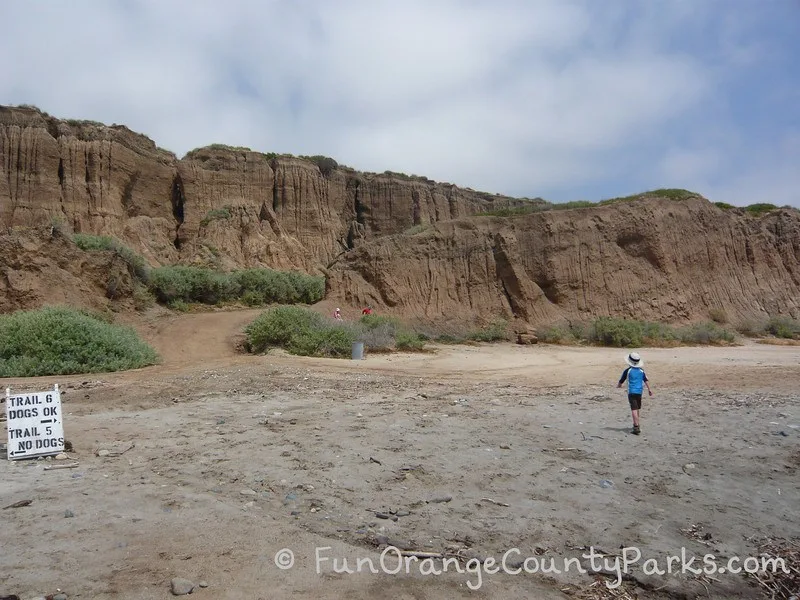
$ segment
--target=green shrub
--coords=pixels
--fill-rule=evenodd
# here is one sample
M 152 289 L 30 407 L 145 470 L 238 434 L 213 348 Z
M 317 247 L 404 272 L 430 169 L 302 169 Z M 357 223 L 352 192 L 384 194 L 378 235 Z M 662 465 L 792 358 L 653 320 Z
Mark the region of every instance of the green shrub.
M 566 210 L 592 207 L 596 206 L 596 203 L 589 201 L 568 201 L 570 202 L 557 203 L 553 203 L 551 207 L 552 210 Z
M 167 303 L 167 307 L 171 310 L 184 313 L 189 312 L 191 308 L 189 304 L 179 299 L 175 299 Z
M 733 209 L 736 207 L 735 206 L 728 203 L 722 202 L 714 202 L 714 205 L 723 210 L 728 210 Z
M 296 306 L 281 306 L 267 310 L 245 328 L 247 350 L 254 353 L 260 353 L 276 347 L 284 348 L 292 354 L 343 358 L 351 356 L 352 344 L 358 341 L 363 342 L 367 351 L 383 352 L 395 349 L 410 350 L 423 350 L 425 342 L 422 336 L 406 327 L 397 319 L 384 316 L 368 315 L 355 322 L 342 322 L 329 319 L 310 309 Z
M 78 247 L 85 251 L 108 251 L 116 249 L 117 242 L 114 238 L 107 236 L 101 236 L 77 233 L 72 236 L 73 240 Z
M 415 332 L 407 330 L 399 330 L 396 335 L 395 342 L 396 348 L 400 350 L 419 351 L 424 350 L 425 342 L 420 335 Z
M 699 197 L 697 193 L 682 189 L 663 188 L 648 191 L 628 196 L 612 198 L 601 201 L 597 204 L 602 206 L 619 202 L 624 202 L 638 200 L 646 198 L 661 198 L 678 201 Z
M 725 310 L 720 308 L 713 308 L 709 310 L 709 316 L 711 319 L 713 321 L 720 324 L 724 324 L 728 323 L 728 318 L 727 314 Z
M 569 331 L 564 327 L 552 325 L 540 328 L 536 330 L 536 334 L 539 341 L 543 343 L 559 344 L 567 340 L 571 337 Z
M 496 319 L 487 326 L 477 330 L 469 332 L 466 337 L 471 341 L 488 342 L 499 341 L 508 339 L 508 322 L 503 319 Z
M 800 322 L 789 317 L 783 316 L 776 316 L 769 319 L 766 325 L 766 331 L 774 336 L 787 339 L 792 339 L 797 336 L 800 336 Z
M 133 329 L 108 323 L 85 312 L 68 308 L 54 307 L 31 311 L 17 312 L 0 317 L 0 377 L 27 377 L 84 373 L 109 372 L 138 368 L 156 363 L 159 359 L 157 353 L 139 338 Z
M 126 264 L 130 275 L 141 282 L 146 284 L 149 280 L 149 269 L 146 262 L 143 257 L 124 245 L 118 240 L 112 237 L 78 233 L 73 235 L 72 238 L 75 244 L 84 251 L 114 251 Z
M 226 220 L 231 218 L 232 216 L 231 208 L 226 206 L 220 209 L 213 209 L 208 211 L 205 216 L 200 222 L 200 225 L 204 227 L 209 225 L 212 222 L 218 220 Z
M 697 323 L 681 329 L 679 333 L 681 342 L 689 344 L 718 344 L 724 342 L 734 342 L 735 336 L 732 332 L 711 321 L 703 323 Z
M 754 203 L 743 208 L 749 214 L 755 216 L 760 216 L 772 211 L 778 209 L 779 207 L 773 204 L 767 203 Z
M 157 299 L 163 303 L 168 304 L 176 300 L 180 300 L 184 302 L 198 302 L 208 304 L 215 304 L 225 299 L 230 292 L 229 286 L 225 285 L 224 277 L 220 274 L 205 268 L 190 266 L 169 266 L 152 269 L 150 276 L 150 286 Z
M 758 321 L 749 319 L 739 322 L 736 326 L 736 331 L 743 335 L 751 337 L 756 337 L 765 335 L 767 326 L 765 321 Z
M 299 347 L 303 344 L 293 343 L 294 338 L 312 335 L 314 331 L 322 329 L 329 325 L 323 316 L 309 309 L 291 306 L 281 306 L 267 310 L 254 320 L 245 330 L 248 348 L 250 352 L 261 353 L 272 347 Z
M 177 300 L 207 304 L 213 304 L 240 299 L 247 305 L 255 306 L 273 303 L 290 304 L 300 303 L 311 304 L 323 299 L 325 290 L 325 281 L 323 277 L 293 272 L 284 272 L 261 268 L 248 269 L 226 273 L 205 268 L 192 266 L 170 266 L 156 268 L 151 271 L 151 289 L 160 302 L 167 303 Z
M 138 283 L 134 283 L 133 298 L 134 308 L 138 311 L 144 311 L 155 305 L 155 298 L 148 288 Z
M 231 272 L 230 276 L 232 283 L 237 288 L 236 295 L 242 297 L 247 293 L 249 302 L 259 304 L 282 303 L 282 304 L 299 303 L 312 304 L 322 299 L 325 292 L 325 282 L 324 277 L 307 275 L 302 273 L 277 271 L 263 268 L 255 268 Z
M 300 335 L 293 335 L 286 348 L 293 354 L 304 356 L 318 356 L 338 358 L 351 357 L 352 345 L 356 340 L 356 335 L 354 329 L 345 325 L 335 323 L 323 327 L 311 329 Z
M 605 346 L 622 347 L 636 347 L 641 346 L 643 342 L 644 332 L 643 324 L 640 322 L 608 317 L 602 317 L 595 320 L 593 325 L 589 334 L 589 340 Z

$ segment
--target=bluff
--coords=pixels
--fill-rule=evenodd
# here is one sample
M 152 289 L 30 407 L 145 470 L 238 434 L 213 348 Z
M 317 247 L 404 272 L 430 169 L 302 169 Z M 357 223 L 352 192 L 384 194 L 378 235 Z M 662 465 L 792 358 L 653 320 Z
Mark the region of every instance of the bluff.
M 329 299 L 348 305 L 372 304 L 386 311 L 424 319 L 480 320 L 500 315 L 533 323 L 610 314 L 676 321 L 704 318 L 712 307 L 726 310 L 732 318 L 782 314 L 800 315 L 800 212 L 785 209 L 757 218 L 738 210 L 722 210 L 699 196 L 679 201 L 652 198 L 572 210 L 542 210 L 515 217 L 492 217 L 479 214 L 517 207 L 548 209 L 548 202 L 493 195 L 413 176 L 357 172 L 325 157 L 300 158 L 215 145 L 194 150 L 181 159 L 125 126 L 58 119 L 32 107 L 0 107 L 0 226 L 4 235 L 55 224 L 61 232 L 112 235 L 144 256 L 151 265 L 204 264 L 224 268 L 263 266 L 327 274 Z M 96 288 L 108 288 L 94 267 L 91 286 L 80 284 L 73 264 L 83 264 L 57 243 L 36 243 L 28 240 L 0 261 L 0 311 L 50 301 L 49 295 L 21 294 L 13 281 L 24 279 L 27 290 L 46 289 L 33 280 L 57 264 L 63 285 L 81 287 L 80 299 Z
M 0 107 L 0 224 L 6 228 L 63 222 L 72 232 L 113 235 L 140 252 L 152 265 L 219 261 L 223 267 L 270 265 L 277 268 L 319 269 L 364 240 L 441 220 L 447 220 L 496 208 L 520 205 L 523 201 L 396 174 L 370 174 L 339 167 L 332 159 L 310 160 L 215 145 L 193 151 L 180 160 L 148 138 L 120 125 L 109 126 L 89 121 L 59 120 L 33 107 Z
M 676 201 L 644 197 L 639 200 L 571 210 L 539 212 L 511 218 L 477 217 L 435 224 L 413 235 L 393 235 L 374 240 L 347 254 L 330 271 L 329 282 L 333 297 L 344 303 L 358 305 L 370 303 L 423 319 L 465 319 L 498 316 L 534 323 L 582 320 L 609 315 L 673 322 L 707 319 L 713 309 L 723 310 L 733 320 L 784 314 L 800 317 L 800 210 L 782 209 L 756 219 L 737 209 L 724 210 L 699 197 Z

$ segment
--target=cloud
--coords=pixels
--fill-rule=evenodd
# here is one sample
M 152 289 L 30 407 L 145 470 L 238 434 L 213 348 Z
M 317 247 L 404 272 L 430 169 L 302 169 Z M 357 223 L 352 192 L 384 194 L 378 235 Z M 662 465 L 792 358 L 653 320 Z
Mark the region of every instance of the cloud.
M 57 116 L 124 123 L 180 155 L 194 147 L 219 142 L 293 154 L 326 154 L 358 169 L 403 171 L 488 191 L 563 200 L 624 194 L 655 187 L 699 186 L 698 191 L 744 202 L 746 188 L 799 205 L 792 164 L 798 164 L 800 152 L 787 132 L 797 131 L 800 83 L 790 60 L 800 52 L 796 25 L 800 12 L 788 1 L 755 8 L 745 0 L 654 0 L 647 2 L 572 0 L 501 0 L 493 4 L 469 0 L 345 0 L 341 2 L 137 0 L 35 4 L 21 0 L 0 2 L 0 20 L 7 24 L 0 49 L 9 59 L 0 93 L 0 103 L 32 103 Z

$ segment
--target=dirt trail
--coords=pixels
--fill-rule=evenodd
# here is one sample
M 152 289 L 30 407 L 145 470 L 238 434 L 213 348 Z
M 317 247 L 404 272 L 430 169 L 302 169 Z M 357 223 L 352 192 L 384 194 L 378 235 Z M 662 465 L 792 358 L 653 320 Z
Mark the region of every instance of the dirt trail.
M 181 314 L 161 313 L 149 320 L 131 323 L 148 342 L 152 344 L 162 357 L 164 368 L 206 364 L 208 362 L 229 361 L 242 355 L 236 349 L 236 342 L 240 337 L 245 326 L 260 314 L 263 310 L 253 309 Z

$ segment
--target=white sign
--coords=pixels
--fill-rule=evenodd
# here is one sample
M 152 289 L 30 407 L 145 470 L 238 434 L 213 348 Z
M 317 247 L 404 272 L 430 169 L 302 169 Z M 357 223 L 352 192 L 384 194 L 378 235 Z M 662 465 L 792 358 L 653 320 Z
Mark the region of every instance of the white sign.
M 63 452 L 64 446 L 63 424 L 61 416 L 61 406 L 60 393 L 57 383 L 53 390 L 44 392 L 29 392 L 12 395 L 10 389 L 6 389 L 6 407 L 8 438 L 7 456 L 10 460 L 55 454 Z

